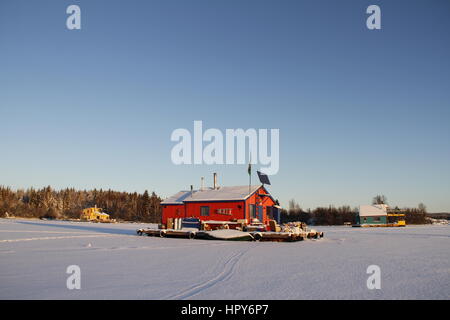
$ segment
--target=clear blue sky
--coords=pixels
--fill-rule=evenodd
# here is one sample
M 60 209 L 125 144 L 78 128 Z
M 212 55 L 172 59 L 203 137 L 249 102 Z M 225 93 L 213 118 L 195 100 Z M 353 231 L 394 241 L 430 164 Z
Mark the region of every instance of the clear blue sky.
M 292 197 L 304 208 L 333 204 L 354 206 L 369 203 L 375 194 L 385 194 L 392 205 L 413 206 L 423 201 L 431 211 L 450 211 L 450 1 L 319 1 L 193 0 L 129 1 L 75 0 L 33 1 L 1 0 L 0 5 L 0 184 L 20 188 L 50 185 L 54 187 L 99 188 L 141 192 L 147 189 L 166 197 L 193 184 L 197 187 L 203 175 L 210 184 L 212 172 L 217 171 L 221 185 L 244 185 L 249 182 L 245 166 L 175 166 L 170 159 L 170 133 L 177 128 L 192 129 L 194 120 L 203 120 L 205 128 L 280 128 L 280 172 L 272 178 L 271 192 L 285 206 Z M 72 4 L 80 5 L 82 13 L 82 30 L 71 31 L 66 28 L 66 8 Z M 382 30 L 369 31 L 366 27 L 366 7 L 378 3 L 382 13 Z

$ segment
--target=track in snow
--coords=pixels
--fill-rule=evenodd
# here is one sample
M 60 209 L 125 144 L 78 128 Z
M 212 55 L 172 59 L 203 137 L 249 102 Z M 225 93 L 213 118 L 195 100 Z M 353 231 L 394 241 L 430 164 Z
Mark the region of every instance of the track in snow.
M 194 285 L 184 290 L 179 293 L 165 297 L 164 300 L 171 300 L 186 299 L 190 298 L 211 287 L 223 281 L 225 281 L 232 277 L 235 272 L 237 264 L 238 264 L 242 257 L 249 249 L 233 254 L 225 263 L 222 271 L 212 278 L 203 282 Z
M 57 240 L 64 239 L 85 238 L 97 238 L 112 237 L 112 235 L 96 234 L 92 235 L 85 235 L 67 236 L 47 237 L 24 238 L 16 239 L 10 239 L 0 240 L 0 243 L 11 242 L 33 241 L 40 240 Z

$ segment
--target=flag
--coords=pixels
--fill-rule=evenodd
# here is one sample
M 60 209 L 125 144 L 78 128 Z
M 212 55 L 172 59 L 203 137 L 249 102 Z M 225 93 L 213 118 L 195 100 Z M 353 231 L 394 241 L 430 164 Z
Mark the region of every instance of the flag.
M 251 175 L 251 164 L 249 161 L 248 170 L 248 174 Z

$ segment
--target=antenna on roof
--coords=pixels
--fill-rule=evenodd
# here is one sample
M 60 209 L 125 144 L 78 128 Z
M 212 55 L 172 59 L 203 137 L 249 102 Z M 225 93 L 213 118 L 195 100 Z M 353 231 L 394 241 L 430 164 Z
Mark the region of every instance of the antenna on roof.
M 218 189 L 217 178 L 217 173 L 213 173 L 213 188 L 214 190 Z
M 264 185 L 264 184 L 271 185 L 270 181 L 267 174 L 263 173 L 259 171 L 257 171 L 258 176 L 261 183 Z

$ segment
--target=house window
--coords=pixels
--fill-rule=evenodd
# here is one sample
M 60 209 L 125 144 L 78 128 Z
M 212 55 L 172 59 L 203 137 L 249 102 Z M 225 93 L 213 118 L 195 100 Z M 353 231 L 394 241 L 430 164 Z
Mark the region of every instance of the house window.
M 200 211 L 201 216 L 209 216 L 209 208 L 210 210 L 209 206 L 201 206 Z
M 374 217 L 374 221 L 376 222 L 380 222 L 381 220 L 381 218 L 379 217 Z

